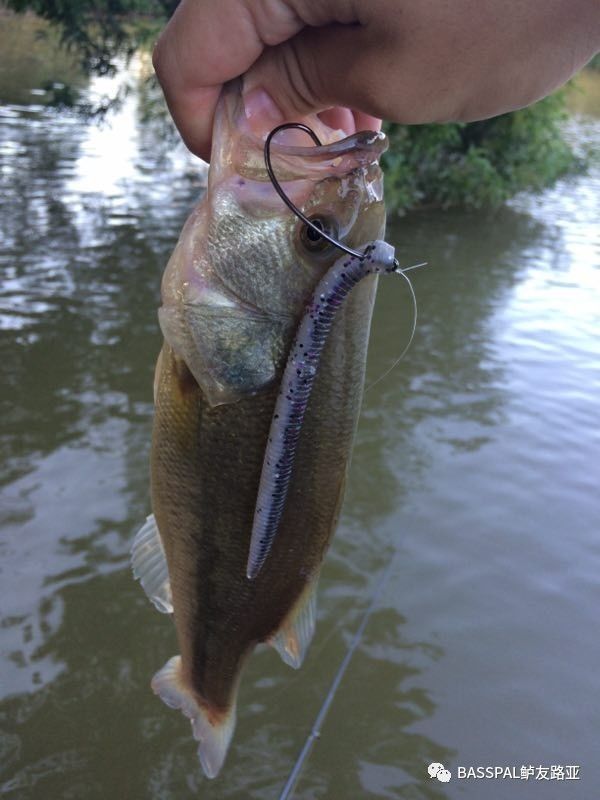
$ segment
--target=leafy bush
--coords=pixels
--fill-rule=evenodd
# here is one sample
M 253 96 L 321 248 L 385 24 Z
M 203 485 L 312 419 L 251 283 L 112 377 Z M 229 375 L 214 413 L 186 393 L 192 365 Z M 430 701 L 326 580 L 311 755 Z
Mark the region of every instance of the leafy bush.
M 386 126 L 391 147 L 384 157 L 388 206 L 401 212 L 418 206 L 433 205 L 446 208 L 454 206 L 472 207 L 497 206 L 520 190 L 538 190 L 554 182 L 557 178 L 580 165 L 562 135 L 561 126 L 566 116 L 563 94 L 559 92 L 528 108 L 480 122 L 409 126 L 393 124 Z

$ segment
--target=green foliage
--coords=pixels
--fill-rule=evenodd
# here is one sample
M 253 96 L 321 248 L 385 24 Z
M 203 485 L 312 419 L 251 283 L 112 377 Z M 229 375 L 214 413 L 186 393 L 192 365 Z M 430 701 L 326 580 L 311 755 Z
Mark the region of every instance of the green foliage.
M 18 13 L 31 12 L 57 26 L 63 45 L 76 53 L 85 72 L 101 75 L 111 75 L 115 73 L 119 59 L 130 57 L 138 48 L 154 37 L 177 6 L 178 0 L 4 0 L 4 7 Z
M 387 126 L 391 147 L 384 157 L 386 176 L 386 197 L 388 206 L 401 212 L 418 206 L 431 205 L 447 208 L 454 206 L 472 207 L 497 206 L 520 190 L 537 190 L 554 182 L 557 178 L 578 166 L 578 162 L 563 137 L 561 128 L 565 115 L 563 93 L 558 93 L 528 108 L 479 122 L 459 124 L 405 126 L 394 124 Z
M 600 52 L 595 55 L 587 65 L 587 68 L 594 69 L 592 70 L 600 71 Z

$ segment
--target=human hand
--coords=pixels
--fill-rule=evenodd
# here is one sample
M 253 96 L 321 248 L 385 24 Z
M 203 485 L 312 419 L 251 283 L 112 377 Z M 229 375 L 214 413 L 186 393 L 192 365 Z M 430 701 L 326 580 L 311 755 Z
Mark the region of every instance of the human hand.
M 317 111 L 328 125 L 351 133 L 358 129 L 378 129 L 382 118 L 407 124 L 481 119 L 524 106 L 551 92 L 582 66 L 600 46 L 600 17 L 596 0 L 455 0 L 451 4 L 432 0 L 367 0 L 183 0 L 156 45 L 153 62 L 172 116 L 189 149 L 207 160 L 209 156 L 214 112 L 223 83 L 243 74 L 246 110 L 274 124 Z

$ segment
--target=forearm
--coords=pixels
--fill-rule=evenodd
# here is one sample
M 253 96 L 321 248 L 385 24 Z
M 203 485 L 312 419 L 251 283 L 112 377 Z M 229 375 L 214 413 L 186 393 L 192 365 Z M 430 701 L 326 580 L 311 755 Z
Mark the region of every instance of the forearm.
M 395 0 L 387 0 L 389 7 L 402 6 L 403 11 L 394 18 L 394 29 L 388 35 L 388 47 L 393 50 L 392 40 L 400 41 L 399 54 L 394 66 L 394 80 L 387 84 L 393 95 L 387 100 L 382 92 L 378 96 L 383 115 L 400 122 L 467 121 L 489 117 L 530 104 L 548 94 L 566 81 L 600 49 L 600 0 L 484 0 L 455 0 L 447 4 L 434 0 L 422 0 L 417 4 Z

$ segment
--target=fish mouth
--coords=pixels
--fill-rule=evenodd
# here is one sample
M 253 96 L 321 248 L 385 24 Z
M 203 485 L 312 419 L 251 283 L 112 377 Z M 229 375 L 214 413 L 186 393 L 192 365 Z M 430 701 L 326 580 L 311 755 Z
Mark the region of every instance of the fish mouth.
M 343 139 L 320 145 L 302 146 L 271 143 L 270 150 L 273 162 L 279 166 L 281 179 L 292 179 L 297 175 L 287 178 L 287 172 L 294 171 L 294 166 L 300 159 L 303 164 L 303 175 L 310 171 L 313 165 L 320 173 L 324 168 L 332 175 L 343 175 L 355 169 L 375 164 L 388 146 L 387 137 L 382 132 L 362 131 L 351 135 Z
M 372 165 L 377 165 L 380 157 L 388 146 L 387 137 L 382 132 L 370 131 L 360 131 L 344 137 L 343 131 L 331 129 L 315 113 L 295 119 L 281 122 L 300 123 L 310 128 L 322 144 L 298 144 L 304 139 L 309 139 L 308 133 L 295 129 L 283 130 L 274 137 L 270 144 L 270 152 L 273 169 L 279 180 L 287 181 L 328 176 L 342 176 L 357 169 L 365 169 Z M 240 176 L 259 181 L 269 181 L 264 159 L 265 140 L 270 132 L 269 128 L 260 129 L 261 122 L 250 121 L 245 112 L 241 79 L 235 79 L 224 86 L 216 111 L 211 162 L 226 163 Z M 225 127 L 229 135 L 218 135 Z

